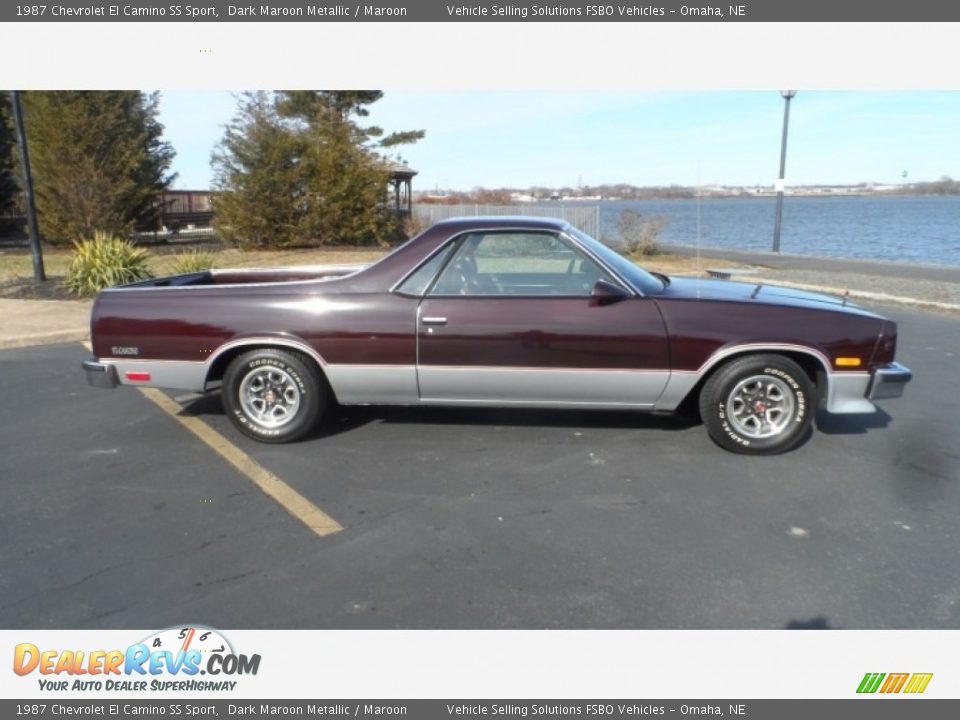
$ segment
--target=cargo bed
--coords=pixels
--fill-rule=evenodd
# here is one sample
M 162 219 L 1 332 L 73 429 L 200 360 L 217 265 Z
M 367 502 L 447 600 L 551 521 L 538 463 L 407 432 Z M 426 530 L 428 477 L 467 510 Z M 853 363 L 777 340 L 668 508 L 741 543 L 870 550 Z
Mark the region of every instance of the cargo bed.
M 328 280 L 347 276 L 363 269 L 367 265 L 343 264 L 339 265 L 305 266 L 274 268 L 257 268 L 217 269 L 158 278 L 154 278 L 123 286 L 124 288 L 169 287 L 190 287 L 257 284 L 303 281 Z

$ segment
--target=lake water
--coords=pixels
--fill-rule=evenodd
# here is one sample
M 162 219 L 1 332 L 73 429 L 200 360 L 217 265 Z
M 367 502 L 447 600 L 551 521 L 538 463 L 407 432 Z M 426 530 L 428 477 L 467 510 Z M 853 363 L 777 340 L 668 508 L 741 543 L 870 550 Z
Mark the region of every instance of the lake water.
M 818 198 L 785 196 L 780 244 L 782 252 L 826 256 L 960 265 L 960 197 L 840 197 Z M 776 204 L 775 197 L 751 198 L 701 199 L 700 204 L 700 242 L 703 247 L 755 250 L 771 250 Z M 616 221 L 625 208 L 663 217 L 669 220 L 660 237 L 664 243 L 697 244 L 697 204 L 695 200 L 609 201 L 600 203 L 600 231 L 607 238 L 617 238 Z

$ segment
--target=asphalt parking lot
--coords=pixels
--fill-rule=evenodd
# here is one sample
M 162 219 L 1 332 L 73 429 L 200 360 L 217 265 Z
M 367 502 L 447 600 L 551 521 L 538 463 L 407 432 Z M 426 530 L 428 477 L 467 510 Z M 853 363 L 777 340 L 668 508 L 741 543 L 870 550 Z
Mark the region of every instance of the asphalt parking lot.
M 186 622 L 229 628 L 960 628 L 960 431 L 957 424 L 960 317 L 885 308 L 900 324 L 899 359 L 916 373 L 904 398 L 884 402 L 885 412 L 865 417 L 818 417 L 819 430 L 803 448 L 776 458 L 747 458 L 725 453 L 711 443 L 702 427 L 678 420 L 616 413 L 418 409 L 348 409 L 337 412 L 310 440 L 289 446 L 268 446 L 249 441 L 231 428 L 215 395 L 185 403 L 185 412 L 197 417 L 343 527 L 330 535 L 313 532 L 193 433 L 135 389 L 99 390 L 87 386 L 78 365 L 89 353 L 79 344 L 0 351 L 0 483 L 0 627 L 159 628 Z

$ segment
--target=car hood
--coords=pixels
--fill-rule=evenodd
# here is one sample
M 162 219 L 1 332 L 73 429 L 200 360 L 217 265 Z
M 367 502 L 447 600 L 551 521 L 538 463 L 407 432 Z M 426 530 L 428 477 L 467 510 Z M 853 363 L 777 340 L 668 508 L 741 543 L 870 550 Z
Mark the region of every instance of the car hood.
M 874 314 L 837 296 L 774 285 L 723 280 L 680 277 L 670 277 L 670 282 L 658 296 L 668 298 L 757 303 L 771 305 L 828 309 L 867 315 Z

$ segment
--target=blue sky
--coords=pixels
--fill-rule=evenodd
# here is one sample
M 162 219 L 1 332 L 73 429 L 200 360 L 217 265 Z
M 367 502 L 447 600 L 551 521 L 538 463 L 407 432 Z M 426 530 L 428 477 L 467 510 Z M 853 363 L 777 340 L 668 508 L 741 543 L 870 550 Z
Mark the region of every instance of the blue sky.
M 425 129 L 426 139 L 400 150 L 403 159 L 419 172 L 413 187 L 418 190 L 487 187 L 571 186 L 623 182 L 637 185 L 772 184 L 778 170 L 783 101 L 777 91 L 728 92 L 500 91 L 386 91 L 384 98 L 373 106 L 368 120 L 388 130 Z M 905 169 L 909 180 L 934 180 L 946 174 L 960 179 L 960 92 L 877 92 L 801 91 L 792 102 L 786 175 L 788 184 L 899 182 Z M 215 91 L 166 91 L 161 94 L 160 119 L 177 154 L 174 164 L 179 188 L 207 188 L 211 180 L 210 155 L 237 107 L 235 94 Z

